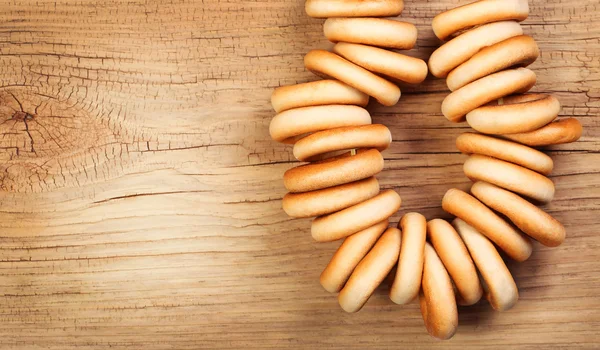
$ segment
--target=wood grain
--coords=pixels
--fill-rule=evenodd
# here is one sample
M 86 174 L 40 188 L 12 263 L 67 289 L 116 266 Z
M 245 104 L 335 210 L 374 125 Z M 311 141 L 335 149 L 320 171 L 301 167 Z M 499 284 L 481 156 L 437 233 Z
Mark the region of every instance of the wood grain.
M 557 186 L 556 200 L 544 208 L 567 226 L 567 241 L 555 250 L 536 245 L 532 258 L 523 264 L 509 264 L 520 290 L 520 303 L 509 312 L 497 313 L 484 303 L 461 309 L 459 333 L 448 343 L 436 342 L 427 335 L 416 303 L 403 307 L 392 305 L 383 285 L 360 313 L 347 315 L 317 281 L 337 244 L 317 244 L 310 239 L 309 220 L 288 218 L 281 209 L 282 173 L 294 165 L 291 148 L 269 140 L 268 125 L 273 113 L 269 104 L 270 92 L 277 86 L 317 79 L 302 68 L 302 57 L 311 48 L 331 48 L 322 35 L 322 21 L 306 17 L 301 0 L 262 1 L 240 0 L 108 0 L 104 1 L 52 0 L 0 0 L 0 344 L 3 349 L 145 348 L 150 349 L 239 348 L 359 348 L 420 347 L 435 348 L 561 347 L 596 348 L 600 345 L 600 175 L 600 25 L 600 0 L 533 0 L 524 31 L 536 39 L 543 53 L 533 67 L 539 79 L 535 91 L 554 93 L 564 105 L 562 116 L 577 116 L 586 127 L 581 141 L 548 149 L 556 165 L 552 178 Z M 448 123 L 439 110 L 447 91 L 444 81 L 430 78 L 422 85 L 403 88 L 404 95 L 396 107 L 369 106 L 375 121 L 390 126 L 395 141 L 386 154 L 386 169 L 379 178 L 383 188 L 395 188 L 403 198 L 402 212 L 418 210 L 430 218 L 448 216 L 439 208 L 442 195 L 450 186 L 469 187 L 460 167 L 465 158 L 455 149 L 454 140 L 467 127 Z M 426 58 L 438 44 L 429 25 L 435 14 L 467 1 L 448 0 L 406 1 L 402 18 L 419 26 L 418 56 Z

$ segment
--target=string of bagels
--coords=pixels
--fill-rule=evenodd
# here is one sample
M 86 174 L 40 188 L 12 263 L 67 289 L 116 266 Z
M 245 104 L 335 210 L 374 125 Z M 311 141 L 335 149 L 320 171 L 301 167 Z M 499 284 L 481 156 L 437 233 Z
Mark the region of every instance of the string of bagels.
M 548 247 L 556 247 L 564 241 L 566 233 L 562 224 L 537 206 L 552 201 L 555 191 L 554 183 L 547 177 L 553 169 L 553 160 L 535 147 L 574 142 L 581 136 L 582 126 L 576 118 L 557 118 L 561 108 L 559 101 L 551 95 L 527 92 L 536 84 L 536 74 L 526 67 L 538 58 L 539 50 L 533 38 L 525 35 L 519 23 L 529 16 L 528 0 L 481 0 L 452 9 L 435 16 L 432 25 L 435 35 L 445 42 L 431 55 L 428 63 L 395 50 L 411 50 L 416 45 L 417 29 L 412 24 L 388 18 L 400 15 L 404 6 L 402 0 L 306 0 L 306 13 L 311 17 L 326 18 L 323 26 L 325 37 L 335 44 L 332 51 L 312 50 L 304 58 L 304 66 L 323 80 L 276 88 L 270 101 L 276 113 L 270 124 L 270 134 L 275 141 L 293 145 L 293 154 L 303 164 L 286 171 L 283 177 L 287 192 L 282 201 L 283 210 L 293 218 L 312 218 L 311 233 L 316 242 L 343 241 L 320 276 L 320 283 L 327 292 L 337 293 L 340 307 L 347 312 L 358 312 L 395 266 L 389 297 L 394 303 L 402 305 L 418 299 L 425 326 L 431 337 L 448 340 L 455 334 L 458 324 L 457 305 L 473 305 L 484 297 L 497 312 L 511 309 L 519 299 L 517 286 L 498 249 L 511 259 L 522 262 L 531 256 L 533 239 Z M 429 73 L 438 78 L 445 78 L 450 92 L 442 102 L 441 112 L 452 123 L 466 122 L 475 132 L 462 133 L 456 140 L 457 149 L 469 156 L 463 166 L 465 175 L 473 182 L 470 193 L 454 188 L 448 190 L 442 200 L 442 208 L 456 218 L 451 222 L 440 219 L 428 220 L 416 212 L 404 214 L 397 227 L 389 227 L 389 218 L 401 208 L 401 197 L 392 189 L 382 190 L 375 176 L 385 168 L 382 153 L 392 142 L 391 132 L 385 125 L 373 124 L 366 107 L 371 96 L 384 106 L 394 106 L 402 96 L 397 83 L 420 84 Z

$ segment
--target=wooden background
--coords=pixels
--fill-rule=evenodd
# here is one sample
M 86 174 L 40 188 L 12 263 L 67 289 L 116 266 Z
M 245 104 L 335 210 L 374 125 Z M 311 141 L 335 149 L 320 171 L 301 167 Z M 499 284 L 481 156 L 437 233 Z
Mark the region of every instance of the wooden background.
M 322 36 L 322 21 L 306 17 L 302 0 L 105 0 L 0 0 L 0 344 L 2 349 L 72 349 L 79 348 L 151 349 L 327 347 L 337 348 L 438 347 L 476 348 L 505 346 L 600 347 L 600 153 L 600 89 L 600 0 L 530 0 L 531 14 L 523 28 L 538 41 L 543 55 L 532 67 L 539 77 L 534 91 L 551 92 L 562 100 L 564 116 L 577 116 L 586 129 L 580 142 L 549 149 L 556 166 L 552 177 L 557 187 L 556 199 L 545 208 L 567 226 L 568 238 L 560 248 L 549 249 L 536 245 L 533 256 L 523 264 L 510 264 L 522 296 L 515 309 L 497 314 L 485 303 L 461 309 L 459 333 L 449 342 L 436 342 L 427 335 L 416 303 L 403 307 L 390 303 L 385 285 L 381 287 L 360 313 L 349 315 L 340 310 L 335 297 L 322 290 L 317 279 L 338 244 L 313 243 L 309 233 L 310 220 L 292 220 L 281 211 L 282 172 L 295 165 L 290 148 L 271 142 L 267 129 L 273 113 L 269 104 L 270 93 L 277 86 L 316 79 L 301 64 L 308 49 L 331 47 Z M 379 178 L 384 188 L 395 188 L 404 199 L 401 213 L 418 210 L 430 218 L 445 216 L 439 205 L 443 194 L 449 187 L 469 188 L 461 168 L 465 157 L 457 153 L 453 139 L 467 128 L 447 122 L 440 112 L 440 103 L 447 92 L 444 81 L 429 78 L 424 84 L 403 89 L 404 95 L 396 107 L 369 106 L 375 121 L 390 126 L 395 142 L 385 154 L 386 168 Z M 419 26 L 418 56 L 426 58 L 439 43 L 428 26 L 436 13 L 466 2 L 453 0 L 406 1 L 402 18 Z

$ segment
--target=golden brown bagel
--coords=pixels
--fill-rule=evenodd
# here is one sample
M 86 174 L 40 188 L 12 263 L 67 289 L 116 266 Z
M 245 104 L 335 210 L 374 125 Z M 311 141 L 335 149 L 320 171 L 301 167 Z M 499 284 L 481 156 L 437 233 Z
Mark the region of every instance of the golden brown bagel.
M 426 243 L 424 253 L 424 263 L 422 283 L 420 298 L 420 306 L 426 329 L 431 336 L 443 340 L 451 338 L 455 334 L 458 324 L 458 315 L 456 302 L 452 284 L 449 275 L 433 247 L 428 243 Z
M 377 240 L 388 226 L 389 222 L 387 219 L 370 227 L 356 233 L 346 238 L 334 255 L 327 266 L 321 274 L 320 278 L 320 282 L 324 289 L 332 293 L 339 292 L 343 287 L 355 268 L 373 246 Z
M 459 296 L 459 303 L 462 305 L 473 305 L 479 301 L 483 292 L 475 266 L 467 249 L 457 233 L 454 229 L 447 221 L 440 219 L 433 219 L 427 223 L 427 236 L 452 279 L 457 289 Z
M 287 170 L 284 174 L 284 186 L 292 193 L 312 191 L 340 185 L 360 180 L 374 175 L 380 172 L 383 168 L 383 158 L 380 152 L 375 149 L 368 149 L 370 150 L 362 151 L 353 156 L 349 156 L 331 159 L 325 161 L 303 165 Z
M 301 139 L 294 145 L 293 152 L 296 158 L 301 161 L 310 161 L 316 156 L 322 154 L 335 151 L 359 148 L 374 148 L 382 151 L 386 149 L 392 141 L 392 137 L 388 128 L 381 124 L 372 124 L 372 125 L 341 127 L 320 131 Z
M 539 49 L 533 38 L 525 35 L 520 35 L 502 41 L 488 47 L 482 49 L 474 55 L 467 61 L 457 67 L 448 74 L 446 80 L 448 88 L 452 91 L 456 90 L 470 83 L 487 75 L 512 67 L 526 67 L 535 61 L 539 55 Z
M 452 224 L 461 237 L 469 251 L 483 279 L 486 294 L 486 298 L 494 309 L 498 311 L 504 311 L 513 307 L 518 300 L 518 290 L 513 278 L 505 264 L 492 243 L 486 237 L 464 221 L 456 217 Z
M 460 190 L 454 188 L 447 191 L 442 200 L 442 208 L 447 212 L 467 222 L 489 238 L 513 259 L 520 262 L 527 260 L 532 252 L 532 243 L 528 236 L 512 226 L 502 219 L 491 210 L 474 197 Z
M 528 17 L 529 9 L 527 0 L 481 0 L 457 7 L 442 13 L 434 17 L 432 24 L 433 30 L 435 34 L 439 39 L 444 40 L 456 33 L 462 30 L 488 23 L 509 20 L 523 21 Z
M 386 106 L 394 106 L 398 101 L 401 94 L 400 90 L 396 85 L 345 59 L 333 53 L 323 50 L 311 50 L 304 58 L 305 67 L 318 75 L 335 78 L 373 97 L 382 104 Z
M 360 310 L 368 300 L 374 291 L 381 283 L 396 263 L 398 258 L 400 248 L 401 238 L 400 231 L 395 228 L 388 228 L 379 239 L 372 249 L 362 260 L 354 270 L 352 274 L 338 296 L 339 305 L 347 312 L 356 312 Z
M 305 134 L 333 128 L 348 126 L 358 126 L 371 124 L 371 117 L 367 110 L 361 107 L 349 105 L 327 105 L 325 106 L 319 106 L 303 107 L 284 111 L 276 115 L 271 121 L 269 129 L 271 137 L 278 142 L 287 143 L 295 143 L 299 137 Z
M 399 229 L 401 226 L 402 238 L 402 242 L 396 274 L 390 292 L 390 299 L 397 304 L 406 304 L 415 299 L 418 295 L 420 287 L 423 267 L 424 252 L 424 248 L 426 237 L 426 220 L 424 216 L 418 213 L 408 213 L 404 215 L 399 223 Z
M 530 132 L 506 135 L 502 135 L 502 137 L 533 147 L 568 143 L 577 141 L 581 137 L 582 131 L 582 125 L 576 118 L 566 118 L 555 122 L 550 123 L 539 129 Z
M 350 105 L 367 106 L 369 99 L 367 95 L 337 80 L 325 79 L 311 82 L 280 87 L 276 88 L 272 94 L 271 101 L 274 110 L 278 113 L 295 108 L 312 106 L 338 104 L 339 105 Z
M 427 65 L 423 60 L 372 46 L 341 42 L 334 45 L 333 52 L 350 61 L 370 71 L 408 83 L 417 84 L 425 80 L 428 70 Z
M 311 228 L 312 237 L 319 242 L 324 242 L 337 240 L 348 236 L 371 226 L 388 218 L 398 211 L 401 205 L 401 198 L 394 190 L 385 190 L 376 196 L 363 202 L 337 212 L 324 216 L 314 218 Z
M 555 247 L 559 245 L 564 241 L 566 233 L 563 225 L 551 216 L 539 208 L 515 194 L 494 185 L 484 182 L 479 181 L 474 184 L 471 189 L 471 193 L 486 205 L 492 209 L 504 215 L 524 232 L 544 245 L 551 247 Z
M 542 203 L 549 203 L 553 198 L 555 190 L 553 182 L 548 178 L 538 173 L 520 166 L 501 160 L 482 155 L 473 154 L 469 157 L 463 165 L 464 174 L 473 181 L 485 181 L 536 200 Z
M 299 193 L 288 193 L 283 197 L 282 206 L 287 215 L 294 217 L 310 217 L 319 216 L 335 212 L 359 203 L 378 195 L 380 187 L 377 178 L 370 177 L 365 179 L 350 183 L 314 191 Z
M 460 135 L 456 140 L 456 146 L 462 153 L 469 154 L 480 154 L 503 160 L 520 165 L 545 175 L 547 175 L 553 170 L 553 162 L 551 158 L 545 154 L 537 150 L 511 141 L 499 139 L 489 136 L 467 132 Z
M 556 118 L 560 112 L 561 106 L 558 99 L 550 95 L 538 94 L 521 94 L 506 97 L 492 101 L 485 105 L 475 109 L 468 113 L 466 117 L 467 121 L 472 128 L 483 133 L 492 134 L 509 134 L 532 131 L 544 126 Z
M 362 44 L 399 49 L 412 49 L 416 43 L 417 37 L 417 29 L 413 24 L 389 19 L 377 18 L 328 18 L 324 24 L 324 33 L 327 39 L 335 43 L 340 42 L 344 42 Z
M 483 48 L 497 43 L 512 37 L 524 34 L 518 22 L 511 21 L 503 21 L 494 23 L 486 24 L 469 31 L 459 36 L 444 44 L 433 52 L 429 60 L 429 71 L 435 76 L 439 78 L 444 78 L 454 69 L 468 60 Z
M 489 75 L 473 82 L 449 94 L 442 102 L 442 112 L 447 119 L 454 122 L 460 122 L 465 120 L 465 116 L 472 111 L 490 102 L 515 93 L 522 93 L 527 91 L 533 87 L 536 81 L 536 76 L 534 72 L 526 68 L 518 68 L 503 71 Z
M 307 0 L 305 3 L 305 12 L 311 17 L 319 18 L 338 17 L 388 17 L 397 16 L 403 11 L 403 0 L 371 0 L 367 1 L 361 0 Z

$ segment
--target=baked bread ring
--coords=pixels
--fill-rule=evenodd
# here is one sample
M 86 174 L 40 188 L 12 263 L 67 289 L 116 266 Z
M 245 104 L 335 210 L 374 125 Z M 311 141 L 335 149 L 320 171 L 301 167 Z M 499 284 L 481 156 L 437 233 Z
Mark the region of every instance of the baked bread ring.
M 464 221 L 456 217 L 452 224 L 462 239 L 469 251 L 473 260 L 483 279 L 483 286 L 485 290 L 486 298 L 494 309 L 498 311 L 504 311 L 513 307 L 518 300 L 518 289 L 512 276 L 501 257 L 491 242 L 486 237 Z
M 324 24 L 324 33 L 327 39 L 335 43 L 342 42 L 361 44 L 405 50 L 411 49 L 415 46 L 417 38 L 417 29 L 413 24 L 389 19 L 377 18 L 328 18 Z
M 502 135 L 502 137 L 523 144 L 534 147 L 539 146 L 544 146 L 575 142 L 582 136 L 582 124 L 575 118 L 566 118 L 548 124 L 537 130 L 529 132 L 506 135 Z
M 523 31 L 519 23 L 512 21 L 503 21 L 494 23 L 486 24 L 469 31 L 449 41 L 434 51 L 431 55 L 429 61 L 429 69 L 433 75 L 439 78 L 445 78 L 448 74 L 452 70 L 465 62 L 482 49 L 512 37 L 522 35 Z
M 534 62 L 539 56 L 539 49 L 533 38 L 525 35 L 520 35 L 502 41 L 488 47 L 482 49 L 474 55 L 467 61 L 457 67 L 448 74 L 446 81 L 448 88 L 453 91 L 487 75 L 512 67 L 525 67 Z
M 467 114 L 491 101 L 496 100 L 515 93 L 522 93 L 527 91 L 535 85 L 536 81 L 536 76 L 534 72 L 526 68 L 518 68 L 503 71 L 492 74 L 471 83 L 449 94 L 442 102 L 442 112 L 447 119 L 454 122 L 459 122 L 464 121 Z
M 272 138 L 278 142 L 287 143 L 294 143 L 302 136 L 306 134 L 323 130 L 347 126 L 358 126 L 371 124 L 371 118 L 369 112 L 365 109 L 361 107 L 349 105 L 326 105 L 324 106 L 318 106 L 304 107 L 287 110 L 276 115 L 272 120 L 270 124 L 269 131 Z
M 538 173 L 520 166 L 501 160 L 482 155 L 473 154 L 469 157 L 463 165 L 464 174 L 473 181 L 485 181 L 498 186 L 523 195 L 543 203 L 549 203 L 553 198 L 555 190 L 553 182 L 548 178 Z
M 320 282 L 324 289 L 331 293 L 337 293 L 342 289 L 355 268 L 359 263 L 371 249 L 375 243 L 388 226 L 389 222 L 387 219 L 370 227 L 356 233 L 346 238 L 334 255 L 327 266 L 321 274 L 320 278 Z
M 379 193 L 380 187 L 376 177 L 370 177 L 365 179 L 350 183 L 314 191 L 299 193 L 288 193 L 283 197 L 282 206 L 288 216 L 299 218 L 320 216 L 338 211 L 362 202 L 375 196 Z
M 397 304 L 406 304 L 413 300 L 418 296 L 421 283 L 422 273 L 423 269 L 424 249 L 426 238 L 426 220 L 424 216 L 418 213 L 406 213 L 399 222 L 399 228 L 401 228 L 402 242 L 396 274 L 390 292 L 390 299 Z
M 362 260 L 355 269 L 338 296 L 339 305 L 347 312 L 356 312 L 360 310 L 368 300 L 372 294 L 385 278 L 397 262 L 400 248 L 401 240 L 400 231 L 396 228 L 388 228 L 379 239 L 371 250 Z
M 369 100 L 369 96 L 339 81 L 335 80 L 326 79 L 311 82 L 279 87 L 274 90 L 271 97 L 271 103 L 275 111 L 279 113 L 290 109 L 302 107 L 324 105 L 351 105 L 366 106 Z
M 510 134 L 533 131 L 549 123 L 557 117 L 561 108 L 559 101 L 554 96 L 542 94 L 518 94 L 520 95 L 507 96 L 499 100 L 495 100 L 468 113 L 466 117 L 467 121 L 472 128 L 483 133 L 490 134 Z
M 372 124 L 370 125 L 342 127 L 320 131 L 312 134 L 296 142 L 293 149 L 294 156 L 301 161 L 309 161 L 313 160 L 315 156 L 326 153 L 335 151 L 359 148 L 375 148 L 382 151 L 389 147 L 392 140 L 391 134 L 388 128 L 381 124 Z
M 394 190 L 384 190 L 376 196 L 360 203 L 337 212 L 324 216 L 318 217 L 313 220 L 311 228 L 312 237 L 319 242 L 323 242 L 334 241 L 348 236 L 371 226 L 388 218 L 398 211 L 401 205 L 401 198 Z
M 403 0 L 371 0 L 367 1 L 361 0 L 307 0 L 305 4 L 305 10 L 308 16 L 316 18 L 341 17 L 389 17 L 398 16 L 402 11 L 404 7 Z
M 542 174 L 547 175 L 553 170 L 553 162 L 551 158 L 542 152 L 515 142 L 504 140 L 489 136 L 467 132 L 457 137 L 456 142 L 456 146 L 462 153 L 469 154 L 479 154 L 488 156 L 520 165 Z
M 521 197 L 513 193 L 491 184 L 479 181 L 473 184 L 471 189 L 471 193 L 487 206 L 505 216 L 515 224 L 521 230 L 544 245 L 551 247 L 555 247 L 559 245 L 564 241 L 566 234 L 564 226 L 550 215 Z
M 426 242 L 424 252 L 424 264 L 421 293 L 419 297 L 420 301 L 420 307 L 426 328 L 429 334 L 434 337 L 443 340 L 451 338 L 455 334 L 458 324 L 458 314 L 454 291 L 449 275 L 433 247 Z
M 481 0 L 457 7 L 437 15 L 432 22 L 433 31 L 439 39 L 444 40 L 456 33 L 465 29 L 484 24 L 494 22 L 509 20 L 523 21 L 528 17 L 529 9 L 527 0 Z
M 377 73 L 401 81 L 413 84 L 418 84 L 425 80 L 428 72 L 427 64 L 423 60 L 372 46 L 341 42 L 333 46 L 333 52 L 348 60 L 374 73 Z
M 451 277 L 458 292 L 458 300 L 460 305 L 473 305 L 479 301 L 483 292 L 475 266 L 467 249 L 457 233 L 451 225 L 447 221 L 440 219 L 433 219 L 427 223 L 427 235 L 430 241 Z
M 359 152 L 355 155 L 329 159 L 324 161 L 303 165 L 287 170 L 284 174 L 284 184 L 288 191 L 294 193 L 312 191 L 340 185 L 356 181 L 376 175 L 383 169 L 384 161 L 380 152 L 375 149 L 368 150 Z
M 528 236 L 518 230 L 509 224 L 478 200 L 472 196 L 460 190 L 454 188 L 447 191 L 442 200 L 442 208 L 447 212 L 465 221 L 477 229 L 497 245 L 513 259 L 520 262 L 527 260 L 532 252 L 532 243 Z
M 322 76 L 332 77 L 337 79 L 373 97 L 382 104 L 386 106 L 394 106 L 398 101 L 401 94 L 400 90 L 397 86 L 381 77 L 376 75 L 365 69 L 333 53 L 323 50 L 311 50 L 304 58 L 305 67 L 316 74 Z

